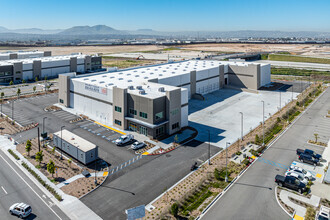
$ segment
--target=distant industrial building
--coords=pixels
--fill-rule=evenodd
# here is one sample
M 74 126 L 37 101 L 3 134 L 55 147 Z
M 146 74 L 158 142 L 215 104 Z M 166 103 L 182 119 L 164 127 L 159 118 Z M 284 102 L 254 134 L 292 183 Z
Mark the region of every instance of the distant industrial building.
M 7 51 L 9 52 L 4 52 L 0 53 L 0 61 L 3 60 L 20 59 L 32 58 L 43 57 L 47 57 L 51 56 L 51 51 L 21 51 L 15 52 Z
M 80 162 L 84 164 L 88 164 L 98 159 L 98 147 L 94 144 L 82 138 L 67 130 L 63 130 L 57 132 L 53 134 L 53 142 L 56 147 L 60 149 L 64 152 L 76 159 Z
M 240 62 L 234 62 L 203 60 L 193 60 L 187 61 L 135 68 L 111 72 L 104 72 L 79 76 L 74 73 L 61 74 L 59 77 L 59 103 L 104 124 L 117 127 L 124 130 L 126 129 L 155 138 L 174 133 L 188 125 L 188 100 L 192 98 L 203 98 L 203 95 L 220 89 L 227 85 L 238 88 L 244 88 L 256 90 L 270 82 L 270 64 L 259 64 Z
M 59 56 L 52 56 L 33 58 L 19 59 L 15 59 L 0 61 L 0 84 L 10 83 L 10 81 L 17 82 L 23 80 L 34 80 L 37 76 L 39 79 L 48 78 L 53 78 L 58 76 L 58 74 L 72 72 L 83 73 L 90 72 L 98 70 L 102 68 L 102 57 L 98 56 L 93 56 L 81 54 L 75 54 Z

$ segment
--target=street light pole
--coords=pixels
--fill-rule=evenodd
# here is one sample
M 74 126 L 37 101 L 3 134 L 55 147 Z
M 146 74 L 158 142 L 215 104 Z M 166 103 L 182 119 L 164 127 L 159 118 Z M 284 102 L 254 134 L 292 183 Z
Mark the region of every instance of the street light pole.
M 12 100 L 12 121 L 14 121 L 14 100 Z
M 45 133 L 44 126 L 45 128 L 44 124 L 45 126 L 45 119 L 48 117 L 44 117 L 43 120 L 43 133 Z
M 64 158 L 62 157 L 62 153 L 63 149 L 62 151 L 63 144 L 62 141 L 63 143 L 62 135 L 62 131 L 65 126 L 61 126 L 61 155 L 60 159 Z
M 210 160 L 210 130 L 208 130 L 208 136 L 209 140 L 208 149 L 208 164 L 211 165 Z
M 293 84 L 292 87 L 292 94 L 291 101 L 293 101 Z
M 262 119 L 263 117 L 262 124 L 263 138 L 263 144 L 262 144 L 264 147 L 264 101 L 263 100 L 261 101 L 263 105 L 262 115 L 263 113 Z
M 241 140 L 243 140 L 243 114 L 244 113 L 240 112 L 241 116 Z
M 279 92 L 280 96 L 280 103 L 279 101 L 280 111 L 281 109 L 281 92 Z
M 225 182 L 228 182 L 228 178 L 227 165 L 227 154 L 228 144 L 231 144 L 228 142 L 226 142 L 226 171 Z

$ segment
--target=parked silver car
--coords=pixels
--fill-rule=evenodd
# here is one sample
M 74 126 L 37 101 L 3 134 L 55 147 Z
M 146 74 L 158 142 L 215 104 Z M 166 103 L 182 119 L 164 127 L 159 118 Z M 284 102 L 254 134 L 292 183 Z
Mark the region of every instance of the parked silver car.
M 137 150 L 145 147 L 147 145 L 143 142 L 134 142 L 131 146 L 131 147 L 133 150 Z
M 31 206 L 24 203 L 16 203 L 12 205 L 9 209 L 9 213 L 13 215 L 15 215 L 21 218 L 24 218 L 30 215 L 32 211 L 32 210 Z

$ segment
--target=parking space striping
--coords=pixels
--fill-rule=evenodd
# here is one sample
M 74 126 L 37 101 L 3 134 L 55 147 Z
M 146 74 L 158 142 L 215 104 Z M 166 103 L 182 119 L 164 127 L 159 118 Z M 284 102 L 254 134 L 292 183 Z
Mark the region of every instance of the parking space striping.
M 261 157 L 256 161 L 262 162 L 273 166 L 275 166 L 283 169 L 287 169 L 290 167 L 286 165 L 285 165 L 272 161 L 265 159 Z
M 95 123 L 102 126 L 112 130 L 116 132 L 121 134 L 125 135 L 127 134 L 114 128 L 108 126 L 100 123 L 96 121 L 95 122 Z
M 129 160 L 124 163 L 121 164 L 114 168 L 109 171 L 109 176 L 119 171 L 132 164 L 139 160 L 144 156 L 140 154 L 141 155 L 136 156 Z

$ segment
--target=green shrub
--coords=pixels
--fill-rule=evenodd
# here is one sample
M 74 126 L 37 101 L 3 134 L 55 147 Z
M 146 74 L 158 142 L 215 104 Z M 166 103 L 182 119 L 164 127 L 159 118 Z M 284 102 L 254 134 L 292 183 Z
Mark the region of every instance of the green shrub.
M 175 204 L 172 204 L 170 211 L 172 215 L 176 217 L 178 213 L 179 207 L 177 203 L 173 203 Z
M 46 183 L 37 173 L 33 170 L 24 162 L 22 162 L 22 166 L 28 170 L 44 187 L 55 196 L 55 198 L 59 200 L 60 201 L 62 201 L 62 197 L 57 193 L 55 189 L 54 189 L 50 186 L 47 184 Z
M 17 155 L 10 149 L 8 149 L 8 151 L 16 160 L 20 160 L 21 159 L 17 156 L 19 155 Z
M 303 219 L 308 220 L 313 220 L 315 219 L 315 215 L 316 213 L 315 209 L 309 206 L 306 211 L 305 218 Z

